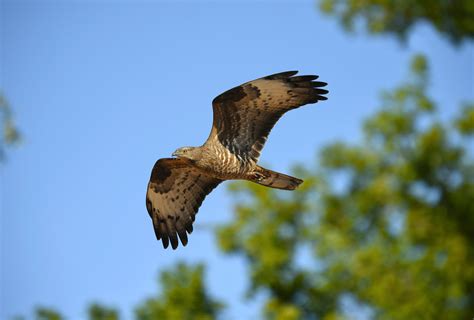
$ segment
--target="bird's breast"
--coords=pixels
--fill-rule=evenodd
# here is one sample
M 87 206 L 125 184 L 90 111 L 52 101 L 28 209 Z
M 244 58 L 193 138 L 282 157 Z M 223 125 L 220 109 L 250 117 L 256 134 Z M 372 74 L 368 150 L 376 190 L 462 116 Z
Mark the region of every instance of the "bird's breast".
M 199 161 L 198 165 L 202 167 L 207 171 L 216 177 L 222 179 L 237 179 L 244 178 L 251 169 L 255 167 L 255 163 L 253 161 L 241 158 L 231 152 L 221 145 L 212 145 L 204 151 L 203 158 Z

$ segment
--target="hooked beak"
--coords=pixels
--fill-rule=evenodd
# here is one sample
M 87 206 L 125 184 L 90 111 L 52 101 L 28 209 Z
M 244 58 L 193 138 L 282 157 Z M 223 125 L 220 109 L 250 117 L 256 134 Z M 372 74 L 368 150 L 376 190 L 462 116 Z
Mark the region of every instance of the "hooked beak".
M 178 151 L 174 151 L 172 154 L 173 157 L 179 157 L 181 155 Z

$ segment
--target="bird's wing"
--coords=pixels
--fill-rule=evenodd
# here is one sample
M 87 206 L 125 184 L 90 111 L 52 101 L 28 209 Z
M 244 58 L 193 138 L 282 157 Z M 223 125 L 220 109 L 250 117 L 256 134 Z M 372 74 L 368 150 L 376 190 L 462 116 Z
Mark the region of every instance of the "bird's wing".
M 289 110 L 297 108 L 303 105 L 327 99 L 324 95 L 329 92 L 321 87 L 328 85 L 324 82 L 314 81 L 319 77 L 314 75 L 294 76 L 298 71 L 290 71 L 275 74 L 248 82 L 227 91 L 216 97 L 213 101 L 213 127 L 206 143 L 213 143 L 217 140 L 231 152 L 240 158 L 257 161 L 268 135 L 275 124 L 282 115 Z
M 162 241 L 164 248 L 167 248 L 170 242 L 173 249 L 176 249 L 178 245 L 178 236 L 184 246 L 188 243 L 187 234 L 193 231 L 192 225 L 199 208 L 204 199 L 222 180 L 210 177 L 197 170 L 188 160 L 177 158 L 164 158 L 157 161 L 153 167 L 150 180 L 148 186 L 146 198 L 146 204 L 147 210 L 152 220 L 157 239 Z

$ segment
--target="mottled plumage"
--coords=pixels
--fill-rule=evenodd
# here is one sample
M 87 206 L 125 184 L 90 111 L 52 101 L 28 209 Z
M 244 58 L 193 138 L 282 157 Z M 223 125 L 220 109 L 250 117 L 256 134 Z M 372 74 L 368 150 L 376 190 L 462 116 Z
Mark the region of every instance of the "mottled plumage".
M 234 179 L 242 179 L 252 181 L 269 187 L 293 191 L 303 180 L 266 169 L 257 165 L 258 158 L 271 130 L 280 117 L 286 112 L 304 105 L 327 99 L 324 95 L 329 92 L 323 88 L 327 83 L 316 81 L 317 76 L 294 76 L 298 71 L 289 71 L 268 76 L 248 82 L 229 90 L 213 99 L 213 127 L 207 140 L 201 147 L 185 147 L 177 150 L 172 154 L 178 158 L 167 158 L 158 160 L 153 168 L 147 192 L 146 204 L 149 215 L 152 219 L 157 240 L 161 240 L 166 249 L 170 242 L 173 249 L 178 247 L 178 236 L 184 246 L 188 243 L 187 233 L 191 233 L 196 214 L 204 198 L 223 180 Z

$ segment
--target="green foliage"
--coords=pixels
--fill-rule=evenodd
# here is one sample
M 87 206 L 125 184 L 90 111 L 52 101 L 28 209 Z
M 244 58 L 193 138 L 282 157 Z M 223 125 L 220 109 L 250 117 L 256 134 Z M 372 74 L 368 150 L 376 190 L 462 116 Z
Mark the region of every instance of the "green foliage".
M 474 194 L 474 162 L 467 152 L 467 141 L 456 139 L 456 132 L 445 124 L 437 121 L 435 104 L 426 94 L 429 69 L 425 58 L 417 56 L 413 59 L 409 81 L 394 90 L 383 95 L 381 109 L 364 123 L 365 140 L 356 146 L 337 142 L 322 149 L 318 168 L 299 168 L 299 175 L 305 177 L 303 188 L 291 194 L 245 183 L 233 185 L 233 192 L 240 198 L 235 208 L 235 220 L 217 229 L 220 246 L 225 252 L 242 255 L 249 264 L 251 282 L 250 295 L 260 291 L 266 292 L 268 296 L 263 312 L 267 319 L 337 319 L 346 315 L 342 303 L 345 297 L 362 306 L 367 306 L 377 319 L 462 319 L 471 317 L 474 309 Z M 465 119 L 473 114 L 472 108 L 465 107 L 462 112 L 463 116 L 455 122 L 458 133 L 472 132 L 473 122 Z M 307 264 L 299 263 L 301 255 L 314 257 Z
M 0 161 L 4 155 L 6 145 L 11 145 L 19 141 L 20 137 L 19 131 L 17 129 L 13 121 L 11 109 L 4 95 L 0 93 L 0 119 L 2 130 L 3 131 L 0 135 Z
M 35 316 L 36 320 L 60 320 L 64 319 L 59 313 L 51 309 L 50 309 L 42 307 L 36 309 L 36 313 Z
M 222 304 L 208 295 L 203 281 L 204 269 L 203 265 L 191 266 L 181 263 L 172 269 L 161 273 L 159 282 L 162 288 L 162 292 L 159 296 L 148 299 L 136 309 L 136 319 L 140 320 L 175 319 L 186 319 L 207 320 L 214 319 L 219 315 L 223 308 Z
M 465 104 L 462 109 L 458 117 L 454 122 L 455 126 L 460 133 L 465 136 L 470 136 L 474 135 L 474 104 Z
M 88 311 L 89 320 L 118 320 L 119 318 L 118 312 L 114 309 L 108 308 L 96 303 L 94 303 L 89 306 Z
M 320 6 L 321 10 L 326 13 L 337 17 L 347 30 L 353 30 L 355 25 L 363 21 L 368 31 L 375 34 L 383 33 L 390 34 L 394 34 L 401 38 L 405 37 L 414 25 L 420 22 L 426 22 L 432 25 L 439 32 L 447 37 L 455 43 L 468 39 L 474 39 L 474 2 L 470 0 L 459 0 L 455 1 L 433 0 L 416 1 L 408 0 L 357 0 L 320 0 Z
M 200 265 L 190 266 L 183 263 L 180 263 L 172 268 L 161 272 L 158 283 L 161 288 L 161 293 L 154 297 L 147 299 L 136 308 L 135 313 L 135 319 L 142 320 L 179 319 L 200 320 L 209 320 L 216 319 L 222 312 L 224 308 L 223 304 L 209 296 L 204 284 L 204 266 Z M 120 319 L 118 311 L 93 302 L 88 308 L 88 320 L 116 320 Z M 58 312 L 45 308 L 40 308 L 36 310 L 36 320 L 60 320 L 64 319 Z

